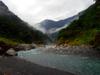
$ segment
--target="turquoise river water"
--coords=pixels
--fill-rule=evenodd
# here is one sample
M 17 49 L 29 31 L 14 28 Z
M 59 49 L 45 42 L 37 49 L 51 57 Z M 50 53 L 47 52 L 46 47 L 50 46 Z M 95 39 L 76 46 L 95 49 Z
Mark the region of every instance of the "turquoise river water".
M 62 70 L 73 73 L 79 75 L 100 75 L 100 58 L 86 57 L 81 56 L 77 55 L 63 55 L 51 53 L 47 53 L 40 51 L 42 50 L 36 49 L 32 49 L 34 50 L 26 51 L 22 51 L 18 52 L 18 57 L 22 58 L 26 60 L 40 65 L 52 68 L 56 68 L 57 69 Z

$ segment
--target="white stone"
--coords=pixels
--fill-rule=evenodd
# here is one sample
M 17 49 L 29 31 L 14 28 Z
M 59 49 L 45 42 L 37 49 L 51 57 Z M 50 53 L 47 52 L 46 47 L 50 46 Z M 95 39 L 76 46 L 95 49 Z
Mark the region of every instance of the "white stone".
M 16 51 L 12 48 L 10 48 L 10 50 L 9 48 L 7 52 L 5 52 L 9 55 L 13 55 L 12 56 L 16 55 Z

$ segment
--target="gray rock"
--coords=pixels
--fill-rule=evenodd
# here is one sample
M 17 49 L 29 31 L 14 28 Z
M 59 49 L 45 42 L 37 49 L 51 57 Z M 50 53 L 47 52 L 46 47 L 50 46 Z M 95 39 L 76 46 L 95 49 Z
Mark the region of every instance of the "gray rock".
M 12 48 L 11 48 L 6 51 L 6 55 L 11 56 L 16 56 L 17 55 L 16 51 Z

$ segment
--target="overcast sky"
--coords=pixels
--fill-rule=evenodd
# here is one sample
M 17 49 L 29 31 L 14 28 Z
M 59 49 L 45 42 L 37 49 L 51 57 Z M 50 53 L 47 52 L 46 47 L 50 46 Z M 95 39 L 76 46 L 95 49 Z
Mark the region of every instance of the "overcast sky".
M 56 20 L 64 19 L 71 16 L 76 14 L 81 11 L 85 9 L 93 3 L 93 0 L 2 0 L 9 8 L 9 9 L 17 15 L 22 19 L 32 25 L 34 25 L 34 24 L 39 22 L 45 19 L 49 19 Z

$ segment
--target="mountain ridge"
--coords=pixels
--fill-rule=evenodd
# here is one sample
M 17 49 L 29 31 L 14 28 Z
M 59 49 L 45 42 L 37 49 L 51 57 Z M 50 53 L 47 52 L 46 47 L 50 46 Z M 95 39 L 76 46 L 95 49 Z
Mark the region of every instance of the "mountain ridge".
M 38 28 L 41 28 L 38 30 L 45 32 L 43 33 L 50 34 L 55 33 L 58 29 L 63 28 L 63 27 L 68 25 L 69 23 L 78 18 L 79 15 L 75 15 L 75 16 L 70 17 L 63 20 L 55 21 L 48 19 L 45 20 L 37 24 L 36 24 Z
M 95 47 L 98 47 L 96 46 L 100 47 L 100 39 L 99 41 L 100 37 L 100 1 L 98 0 L 96 2 L 96 3 L 91 6 L 86 10 L 85 10 L 83 15 L 80 16 L 78 20 L 76 20 L 70 24 L 67 28 L 64 29 L 59 32 L 58 38 L 57 40 L 58 44 L 62 44 L 73 45 L 91 45 Z

